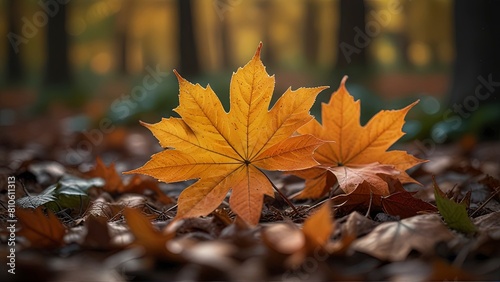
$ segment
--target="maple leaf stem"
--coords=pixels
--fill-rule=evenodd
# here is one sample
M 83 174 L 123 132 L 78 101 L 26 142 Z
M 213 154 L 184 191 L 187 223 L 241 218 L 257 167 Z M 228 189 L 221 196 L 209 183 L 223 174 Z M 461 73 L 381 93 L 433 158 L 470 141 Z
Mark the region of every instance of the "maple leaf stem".
M 324 203 L 332 199 L 330 198 L 326 198 L 307 208 L 306 211 L 309 211 L 314 209 L 320 206 Z
M 328 198 L 331 199 L 334 195 L 336 191 L 340 188 L 340 186 L 337 181 L 332 188 L 332 190 L 331 188 L 329 194 Z
M 334 195 L 334 193 L 338 190 L 340 186 L 339 186 L 338 182 L 334 184 L 330 190 L 329 194 L 327 198 L 320 201 L 313 205 L 306 209 L 308 210 L 305 211 L 309 211 L 312 210 L 326 202 L 332 199 Z M 343 205 L 343 202 L 342 204 L 331 206 L 334 207 L 339 207 Z
M 281 192 L 275 185 L 271 180 L 260 168 L 256 167 L 268 180 L 271 184 L 273 188 L 287 204 L 291 207 L 295 214 L 300 216 L 301 214 L 293 204 L 288 198 L 288 197 Z
M 373 200 L 373 194 L 371 190 L 370 191 L 370 199 L 368 209 L 365 215 L 365 217 L 367 217 L 368 218 L 371 208 Z
M 159 215 L 157 216 L 161 216 L 165 214 L 173 209 L 177 207 L 177 204 L 176 204 L 173 206 L 169 208 L 165 211 L 161 211 L 152 206 L 151 204 L 147 203 L 146 204 L 147 208 L 151 211 L 152 211 L 157 214 Z
M 333 198 L 329 197 L 325 199 L 324 199 L 309 207 L 304 211 L 308 212 L 320 206 L 326 202 L 331 200 Z M 338 208 L 345 204 L 347 201 L 340 204 L 335 205 L 331 205 L 332 208 Z
M 165 211 L 162 213 L 166 213 L 176 208 L 177 208 L 178 204 L 175 204 L 175 205 L 169 208 Z

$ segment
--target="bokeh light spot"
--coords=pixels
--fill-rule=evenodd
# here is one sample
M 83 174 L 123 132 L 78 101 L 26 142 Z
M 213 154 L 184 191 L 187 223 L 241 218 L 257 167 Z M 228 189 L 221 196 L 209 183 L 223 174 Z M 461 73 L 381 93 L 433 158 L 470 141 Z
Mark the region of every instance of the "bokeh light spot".
M 440 102 L 435 97 L 431 96 L 427 96 L 421 99 L 421 106 L 423 111 L 427 114 L 431 115 L 435 114 L 440 111 L 441 106 Z
M 91 60 L 91 69 L 95 72 L 99 74 L 104 74 L 110 71 L 112 64 L 112 59 L 110 54 L 106 52 L 101 52 L 94 56 Z

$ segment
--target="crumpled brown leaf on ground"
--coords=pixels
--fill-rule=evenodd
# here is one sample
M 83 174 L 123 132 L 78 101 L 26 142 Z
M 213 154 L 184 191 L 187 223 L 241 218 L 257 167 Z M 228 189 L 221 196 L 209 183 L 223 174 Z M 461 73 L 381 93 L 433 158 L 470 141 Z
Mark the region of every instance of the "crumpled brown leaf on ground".
M 125 208 L 124 212 L 123 212 L 128 226 L 134 237 L 134 244 L 143 247 L 148 254 L 161 258 L 178 259 L 178 255 L 170 251 L 167 247 L 167 243 L 175 237 L 175 232 L 163 232 L 154 228 L 151 224 L 151 219 L 147 217 L 139 210 L 131 208 Z
M 432 214 L 425 215 L 419 215 L 398 221 L 382 223 L 367 235 L 353 242 L 352 246 L 353 250 L 367 253 L 376 257 L 382 260 L 397 261 L 403 261 L 413 249 L 425 255 L 433 254 L 435 245 L 440 242 L 447 242 L 451 240 L 455 237 L 451 231 L 443 224 L 439 216 Z
M 46 216 L 42 206 L 34 210 L 26 209 L 17 209 L 16 215 L 23 228 L 16 234 L 25 238 L 29 241 L 31 248 L 38 248 L 47 249 L 60 247 L 64 245 L 64 237 L 66 233 L 66 228 L 54 214 L 50 211 L 48 211 Z
M 164 204 L 174 203 L 175 201 L 163 193 L 158 186 L 158 183 L 150 178 L 142 177 L 138 175 L 134 175 L 126 184 L 123 183 L 123 179 L 116 171 L 114 162 L 107 167 L 100 158 L 96 158 L 96 166 L 91 170 L 86 173 L 87 176 L 92 177 L 99 177 L 104 179 L 105 181 L 104 191 L 114 194 L 135 193 L 142 194 L 148 190 L 154 193 L 154 198 Z

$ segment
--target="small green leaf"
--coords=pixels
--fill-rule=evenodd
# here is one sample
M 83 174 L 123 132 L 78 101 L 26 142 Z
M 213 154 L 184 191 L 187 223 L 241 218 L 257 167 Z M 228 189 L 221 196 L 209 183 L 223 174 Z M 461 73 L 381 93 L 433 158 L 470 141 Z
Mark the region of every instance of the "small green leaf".
M 445 222 L 449 227 L 460 232 L 467 234 L 471 234 L 477 231 L 475 226 L 470 219 L 467 213 L 466 208 L 463 204 L 457 203 L 445 197 L 443 192 L 442 192 L 433 178 L 434 188 L 434 193 L 437 207 Z
M 58 195 L 56 200 L 46 203 L 45 206 L 54 212 L 57 212 L 67 208 L 72 209 L 77 209 L 81 211 L 81 210 L 86 208 L 89 202 L 90 201 L 88 196 L 76 196 L 64 194 L 59 194 L 61 195 Z
M 49 186 L 41 193 L 37 195 L 29 195 L 19 199 L 16 201 L 17 205 L 23 208 L 36 208 L 42 205 L 44 205 L 54 211 L 57 211 L 63 208 L 75 208 L 83 206 L 88 202 L 88 197 L 87 190 L 92 187 L 102 187 L 105 183 L 103 179 L 99 178 L 85 179 L 77 178 L 73 176 L 65 175 L 60 179 L 58 183 Z
M 55 195 L 57 198 L 55 202 L 49 203 L 48 202 L 46 206 L 56 212 L 62 209 L 69 208 L 85 208 L 89 201 L 88 194 L 88 190 L 92 187 L 102 187 L 105 183 L 103 179 L 99 178 L 83 179 L 68 175 L 64 175 L 59 181 L 55 190 Z

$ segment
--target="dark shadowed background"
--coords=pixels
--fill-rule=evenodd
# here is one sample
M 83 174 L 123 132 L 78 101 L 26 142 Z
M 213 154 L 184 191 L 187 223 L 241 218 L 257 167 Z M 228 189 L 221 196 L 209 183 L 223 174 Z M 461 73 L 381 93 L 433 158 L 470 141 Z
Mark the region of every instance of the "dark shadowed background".
M 500 81 L 499 59 L 500 23 L 496 14 L 500 5 L 499 1 L 403 0 L 176 0 L 1 0 L 0 5 L 0 35 L 4 40 L 0 47 L 0 108 L 1 146 L 9 150 L 28 147 L 63 148 L 55 157 L 66 163 L 80 163 L 103 151 L 128 144 L 142 155 L 140 134 L 130 134 L 130 130 L 143 133 L 146 129 L 136 128 L 139 120 L 154 122 L 174 114 L 171 110 L 177 106 L 178 84 L 171 70 L 176 69 L 193 83 L 210 84 L 227 107 L 230 74 L 250 59 L 260 41 L 264 44 L 262 58 L 269 73 L 276 75 L 275 98 L 289 87 L 329 85 L 330 89 L 321 93 L 312 113 L 319 118 L 320 101 L 327 101 L 344 75 L 349 75 L 347 89 L 362 102 L 363 123 L 381 109 L 400 108 L 419 98 L 421 103 L 410 113 L 405 129 L 407 141 L 412 141 L 426 153 L 432 153 L 433 146 L 471 136 L 475 139 L 495 139 L 500 135 L 496 125 L 500 119 L 498 88 Z

